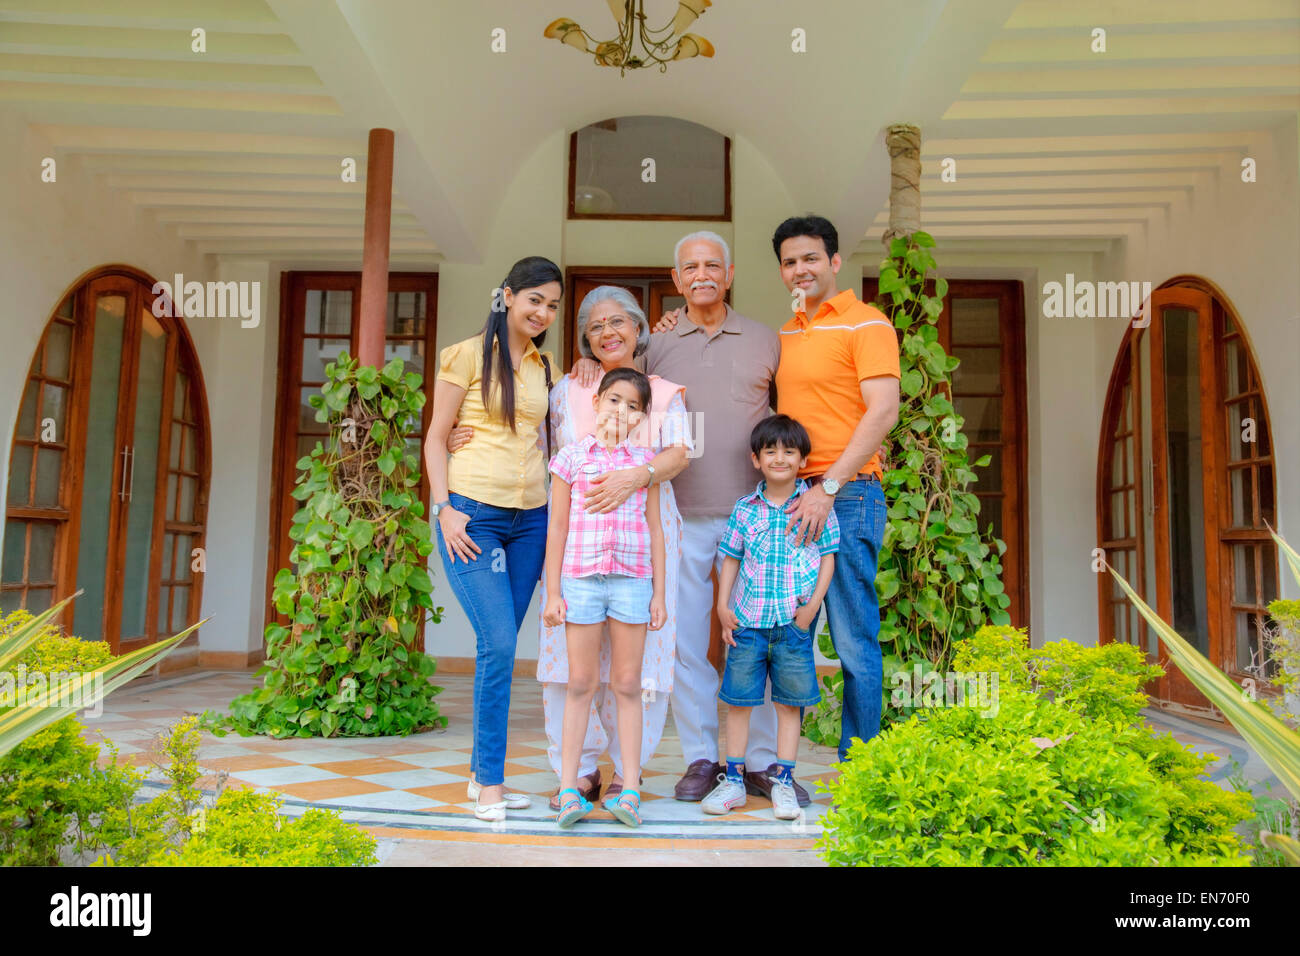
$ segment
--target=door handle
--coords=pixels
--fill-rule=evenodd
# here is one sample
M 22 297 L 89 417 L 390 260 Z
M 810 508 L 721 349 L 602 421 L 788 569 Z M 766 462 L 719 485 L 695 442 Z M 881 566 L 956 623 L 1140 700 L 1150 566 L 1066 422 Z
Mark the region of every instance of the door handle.
M 119 490 L 119 501 L 131 501 L 134 472 L 134 454 L 132 446 L 124 446 L 121 452 L 122 460 L 121 480 Z

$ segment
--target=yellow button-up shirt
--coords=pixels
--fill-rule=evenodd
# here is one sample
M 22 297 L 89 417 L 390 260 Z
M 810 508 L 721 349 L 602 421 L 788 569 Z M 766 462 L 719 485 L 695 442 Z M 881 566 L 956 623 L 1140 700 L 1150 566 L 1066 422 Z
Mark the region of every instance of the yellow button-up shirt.
M 499 380 L 494 381 L 489 408 L 483 405 L 481 390 L 483 366 L 483 338 L 481 334 L 441 350 L 438 378 L 467 389 L 458 413 L 458 424 L 474 428 L 473 439 L 448 459 L 448 490 L 486 504 L 504 508 L 535 508 L 546 504 L 544 440 L 542 431 L 548 404 L 544 357 L 530 341 L 518 369 L 514 370 L 515 426 L 514 432 L 502 419 Z M 550 353 L 544 353 L 546 362 L 551 360 Z

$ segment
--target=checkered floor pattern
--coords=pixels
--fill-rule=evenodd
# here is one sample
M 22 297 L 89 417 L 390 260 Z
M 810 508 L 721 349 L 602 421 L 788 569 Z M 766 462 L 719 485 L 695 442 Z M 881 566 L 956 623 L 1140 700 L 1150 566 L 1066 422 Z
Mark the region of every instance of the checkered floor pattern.
M 228 775 L 227 784 L 282 793 L 287 813 L 318 806 L 341 810 L 345 819 L 376 825 L 518 833 L 559 833 L 547 802 L 557 783 L 547 757 L 539 683 L 527 678 L 515 678 L 510 716 L 506 771 L 507 788 L 534 796 L 529 810 L 510 811 L 505 824 L 487 824 L 474 818 L 466 790 L 470 772 L 472 712 L 472 676 L 439 675 L 439 706 L 449 723 L 446 729 L 403 737 L 275 740 L 271 738 L 203 735 L 199 759 L 207 774 L 199 786 L 212 791 L 222 771 Z M 626 828 L 600 806 L 578 827 L 581 832 L 607 836 L 806 841 L 821 833 L 818 821 L 830 798 L 815 783 L 834 780 L 834 750 L 801 741 L 797 777 L 814 798 L 800 821 L 777 821 L 767 798 L 750 796 L 745 807 L 720 818 L 703 814 L 698 804 L 673 800 L 673 787 L 685 768 L 671 715 L 658 755 L 644 769 L 641 829 Z M 104 702 L 102 716 L 83 716 L 88 740 L 112 740 L 124 759 L 148 771 L 153 788 L 164 778 L 152 762 L 152 741 L 173 722 L 206 709 L 225 710 L 232 699 L 259 685 L 250 673 L 204 671 L 122 689 Z M 601 764 L 602 783 L 612 780 L 612 764 Z M 725 704 L 720 722 L 725 728 Z

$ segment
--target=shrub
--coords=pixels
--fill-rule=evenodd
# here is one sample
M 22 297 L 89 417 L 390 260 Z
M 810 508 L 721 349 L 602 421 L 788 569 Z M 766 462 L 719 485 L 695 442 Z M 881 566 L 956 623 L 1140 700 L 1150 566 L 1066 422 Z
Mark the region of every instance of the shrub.
M 868 743 L 855 740 L 839 779 L 829 787 L 838 808 L 826 815 L 819 845 L 832 865 L 1247 865 L 1249 861 L 1233 828 L 1250 814 L 1250 800 L 1200 779 L 1208 761 L 1166 734 L 1154 738 L 1140 722 L 1133 694 L 1151 674 L 1140 654 L 1059 643 L 1031 652 L 1022 630 L 985 627 L 959 649 L 953 664 L 962 670 L 997 670 L 999 677 L 997 707 L 988 716 L 968 705 L 933 709 L 887 729 Z
M 214 805 L 206 807 L 197 783 L 202 772 L 197 760 L 200 741 L 197 717 L 190 716 L 172 726 L 156 739 L 157 763 L 169 782 L 168 788 L 148 802 L 130 809 L 123 822 L 124 838 L 96 863 L 108 866 L 334 866 L 370 865 L 375 862 L 375 838 L 357 826 L 343 822 L 337 812 L 311 809 L 295 821 L 280 817 L 281 797 L 242 789 L 224 790 L 225 775 L 221 776 Z
M 117 753 L 110 745 L 111 761 L 101 769 L 98 765 L 100 747 L 83 739 L 81 722 L 70 715 L 35 733 L 0 758 L 0 865 L 58 865 L 65 847 L 77 853 L 95 852 L 114 843 L 124 835 L 120 825 L 120 812 L 131 802 L 140 775 L 128 766 L 117 763 Z M 26 686 L 49 682 L 49 675 L 89 672 L 113 660 L 108 643 L 63 636 L 53 624 L 43 627 L 41 637 L 16 660 L 11 679 L 23 678 Z M 19 609 L 0 621 L 0 634 L 8 634 L 32 620 L 33 615 Z

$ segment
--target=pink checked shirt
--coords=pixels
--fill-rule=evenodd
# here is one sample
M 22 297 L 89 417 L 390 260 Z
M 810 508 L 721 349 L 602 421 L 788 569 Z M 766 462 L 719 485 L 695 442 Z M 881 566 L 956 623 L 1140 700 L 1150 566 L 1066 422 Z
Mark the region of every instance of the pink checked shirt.
M 596 475 L 627 468 L 638 467 L 651 461 L 655 455 L 650 449 L 632 445 L 626 441 L 609 450 L 601 446 L 594 435 L 589 435 L 560 449 L 550 464 L 550 471 L 571 486 L 569 526 L 561 573 L 562 577 L 584 577 L 602 574 L 614 574 L 642 578 L 652 578 L 649 528 L 646 517 L 647 489 L 639 488 L 616 510 L 603 515 L 584 511 L 583 499 Z

